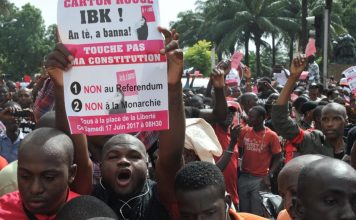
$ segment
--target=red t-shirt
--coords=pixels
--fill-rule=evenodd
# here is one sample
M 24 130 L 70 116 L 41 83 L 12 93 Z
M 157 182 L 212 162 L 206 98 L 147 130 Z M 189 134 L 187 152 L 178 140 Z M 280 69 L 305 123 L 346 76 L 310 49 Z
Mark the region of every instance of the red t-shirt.
M 268 173 L 272 157 L 273 154 L 277 154 L 281 152 L 281 146 L 277 134 L 268 128 L 257 132 L 254 131 L 252 127 L 244 127 L 241 131 L 239 138 L 238 144 L 243 148 L 244 154 L 243 152 L 242 172 L 248 173 L 257 176 L 266 176 Z
M 233 154 L 230 161 L 226 167 L 223 173 L 225 181 L 226 190 L 231 196 L 233 203 L 238 204 L 239 202 L 237 186 L 238 176 L 237 178 L 238 162 L 238 147 L 236 144 L 234 148 Z M 225 150 L 228 148 L 230 141 L 230 131 L 225 132 L 217 123 L 213 127 L 223 150 Z M 215 157 L 215 161 L 219 161 L 220 157 Z
M 8 166 L 8 163 L 6 159 L 1 156 L 0 157 L 0 170 L 3 169 L 7 164 Z
M 16 220 L 28 220 L 28 218 L 23 208 L 22 202 L 20 196 L 19 191 L 15 191 L 4 195 L 0 198 L 0 220 Z M 56 217 L 56 215 L 49 216 L 45 215 L 37 214 L 34 216 L 39 220 L 54 220 Z M 70 191 L 69 192 L 67 198 L 67 202 L 76 197 L 80 196 L 80 195 L 74 192 Z

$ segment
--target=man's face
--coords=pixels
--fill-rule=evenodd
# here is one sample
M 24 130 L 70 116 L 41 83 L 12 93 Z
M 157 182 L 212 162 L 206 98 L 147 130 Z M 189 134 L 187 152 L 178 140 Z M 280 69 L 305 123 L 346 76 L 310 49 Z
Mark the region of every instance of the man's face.
M 261 80 L 260 79 L 257 83 L 257 88 L 258 92 L 263 92 L 268 90 L 268 88 L 266 84 L 268 82 Z
M 13 82 L 9 83 L 11 82 L 7 83 L 7 85 L 9 89 L 10 92 L 15 93 L 16 91 L 16 84 Z
M 114 190 L 116 194 L 123 198 L 129 198 L 133 195 L 137 194 L 141 191 L 146 179 L 147 173 L 147 157 L 143 148 L 134 144 L 126 144 L 116 145 L 109 148 L 104 154 L 102 158 L 101 170 L 104 181 Z
M 326 171 L 326 172 L 320 174 L 320 178 L 314 178 L 313 182 L 310 182 L 309 187 L 305 193 L 306 198 L 301 198 L 297 201 L 301 203 L 304 208 L 304 220 L 314 220 L 318 219 L 327 220 L 356 220 L 356 182 L 355 178 L 351 178 L 347 176 L 340 176 L 336 178 L 333 172 Z
M 238 98 L 241 94 L 241 93 L 240 89 L 236 88 L 236 86 L 232 87 L 230 87 L 230 91 L 231 91 L 230 97 Z
M 19 129 L 20 123 L 20 122 L 19 118 L 15 118 L 11 119 L 6 119 L 2 120 L 3 123 L 6 128 L 6 131 L 11 132 L 15 132 Z
M 297 186 L 298 180 L 297 175 L 289 175 L 282 181 L 278 180 L 278 190 L 279 194 L 283 199 L 284 207 L 291 216 L 293 206 L 292 201 L 295 197 L 296 199 L 297 191 Z
M 328 140 L 329 139 L 333 139 L 338 138 L 343 135 L 344 129 L 344 127 L 346 123 L 346 121 L 342 113 L 336 109 L 331 107 L 327 107 L 323 110 L 321 118 L 321 127 L 322 131 Z
M 176 194 L 180 215 L 181 220 L 198 220 L 202 219 L 207 220 L 223 220 L 226 218 L 226 214 L 227 206 L 224 200 L 218 193 L 216 189 L 212 186 L 206 188 L 198 190 L 186 191 L 177 191 Z
M 30 108 L 32 103 L 33 102 L 31 93 L 28 91 L 24 90 L 20 90 L 18 94 L 18 102 L 24 110 L 24 108 Z
M 338 90 L 334 90 L 330 96 L 328 98 L 331 100 L 333 100 L 340 96 L 340 94 Z
M 313 88 L 315 87 L 309 89 L 309 97 L 311 101 L 313 101 L 317 100 L 318 96 L 320 95 L 319 92 L 318 88 Z
M 19 153 L 18 164 L 18 185 L 21 198 L 24 205 L 28 210 L 34 214 L 41 214 L 52 215 L 56 213 L 66 201 L 68 190 L 68 186 L 74 179 L 76 168 L 75 166 L 69 167 L 68 161 L 65 157 L 63 152 L 49 152 L 45 153 L 40 150 L 33 150 L 32 148 L 30 153 L 29 150 L 24 150 Z
M 247 122 L 250 127 L 255 127 L 261 125 L 262 122 L 263 124 L 263 120 L 264 120 L 262 116 L 261 115 L 260 116 L 258 112 L 253 109 L 251 109 L 248 113 L 248 122 Z
M 257 95 L 254 94 L 253 96 L 249 97 L 249 99 L 247 100 L 245 105 L 242 105 L 243 108 L 246 113 L 248 113 L 250 109 L 257 105 L 258 98 Z

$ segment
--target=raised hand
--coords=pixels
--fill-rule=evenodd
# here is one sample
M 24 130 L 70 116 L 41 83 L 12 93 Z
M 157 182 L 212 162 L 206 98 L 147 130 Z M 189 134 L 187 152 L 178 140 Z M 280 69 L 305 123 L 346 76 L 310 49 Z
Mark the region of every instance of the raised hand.
M 306 56 L 303 54 L 300 55 L 293 59 L 292 64 L 290 68 L 290 72 L 292 77 L 300 78 L 299 77 L 300 75 L 304 70 L 308 62 Z
M 214 88 L 224 88 L 225 84 L 225 71 L 222 69 L 218 68 L 214 68 L 210 76 L 213 84 Z
M 158 30 L 164 35 L 165 39 L 165 48 L 160 50 L 160 53 L 166 55 L 168 60 L 168 85 L 176 85 L 181 83 L 181 79 L 183 72 L 183 52 L 179 47 L 179 35 L 174 29 L 171 31 L 161 27 L 158 27 Z
M 62 43 L 58 43 L 53 51 L 48 55 L 46 60 L 44 64 L 48 73 L 55 84 L 58 85 L 63 86 L 63 71 L 68 71 L 72 66 L 71 62 L 75 59 L 74 58 L 67 49 Z
M 248 80 L 251 79 L 252 75 L 251 71 L 249 67 L 245 66 L 246 67 L 242 68 L 243 73 L 243 77 Z

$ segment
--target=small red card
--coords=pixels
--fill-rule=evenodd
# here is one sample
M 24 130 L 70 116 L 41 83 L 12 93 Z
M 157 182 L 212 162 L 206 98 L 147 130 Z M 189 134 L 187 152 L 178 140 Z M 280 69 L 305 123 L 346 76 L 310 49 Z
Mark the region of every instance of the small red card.
M 149 5 L 150 6 L 142 6 L 141 9 L 142 15 L 146 20 L 146 22 L 154 22 L 155 20 L 155 16 L 154 12 L 153 7 Z

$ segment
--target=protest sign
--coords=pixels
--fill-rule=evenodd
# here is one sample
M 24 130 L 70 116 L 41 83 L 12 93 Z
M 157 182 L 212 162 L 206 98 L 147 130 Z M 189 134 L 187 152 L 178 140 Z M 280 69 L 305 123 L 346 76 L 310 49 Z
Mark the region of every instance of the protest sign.
M 238 71 L 235 69 L 231 68 L 230 72 L 227 75 L 225 81 L 226 85 L 231 86 L 239 86 L 241 80 L 240 79 Z
M 241 80 L 238 72 L 238 68 L 244 55 L 240 52 L 235 52 L 232 56 L 230 60 L 231 60 L 231 69 L 227 76 L 226 77 L 226 81 L 225 81 L 227 85 L 231 86 L 235 86 L 235 85 L 239 86 Z
M 159 50 L 165 47 L 162 35 L 158 31 L 159 17 L 158 0 L 58 0 L 58 31 L 62 42 L 74 56 L 73 67 L 70 71 L 64 74 L 65 105 L 70 127 L 72 133 L 84 133 L 88 135 L 99 135 L 125 133 L 147 130 L 159 130 L 168 129 L 168 97 L 166 56 L 160 54 Z
M 237 69 L 240 64 L 243 57 L 244 57 L 243 53 L 239 52 L 235 52 L 231 58 L 231 68 L 236 69 Z
M 342 73 L 345 77 L 347 80 L 348 86 L 350 87 L 352 94 L 356 94 L 356 66 L 353 66 L 347 69 Z
M 315 54 L 316 53 L 316 49 L 315 40 L 314 38 L 309 38 L 309 40 L 305 50 L 305 53 L 306 57 L 309 57 Z

